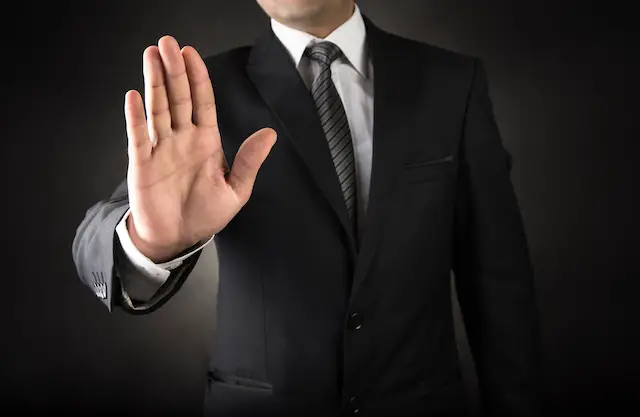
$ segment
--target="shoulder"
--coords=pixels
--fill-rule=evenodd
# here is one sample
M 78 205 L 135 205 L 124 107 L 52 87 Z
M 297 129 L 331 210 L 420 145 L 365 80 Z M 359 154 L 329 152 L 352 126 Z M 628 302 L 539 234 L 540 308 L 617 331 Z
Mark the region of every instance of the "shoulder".
M 237 91 L 237 89 L 246 87 L 249 82 L 246 73 L 246 67 L 252 47 L 250 46 L 241 46 L 207 56 L 203 60 L 208 70 L 212 84 L 216 90 L 216 98 L 222 98 L 226 91 Z
M 412 76 L 418 79 L 423 79 L 431 86 L 452 94 L 457 91 L 464 95 L 479 81 L 483 84 L 487 82 L 483 62 L 479 57 L 399 35 L 377 29 L 378 33 L 376 37 L 384 46 L 386 56 L 390 56 L 393 61 L 403 66 L 407 72 L 407 76 Z
M 242 46 L 231 49 L 215 54 L 203 58 L 205 64 L 210 71 L 214 69 L 217 70 L 229 70 L 227 71 L 241 70 L 246 66 L 251 50 L 251 46 Z
M 472 73 L 481 62 L 478 57 L 449 49 L 436 45 L 387 32 L 384 32 L 390 44 L 394 44 L 394 46 L 399 58 L 420 65 L 444 69 L 449 72 L 464 74 Z

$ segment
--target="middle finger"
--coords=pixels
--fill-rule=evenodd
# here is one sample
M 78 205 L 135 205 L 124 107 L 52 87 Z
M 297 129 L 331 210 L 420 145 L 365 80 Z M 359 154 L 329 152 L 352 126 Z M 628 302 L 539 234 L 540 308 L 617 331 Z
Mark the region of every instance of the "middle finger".
M 157 46 L 150 46 L 144 50 L 143 59 L 143 66 L 145 89 L 145 99 L 149 136 L 154 146 L 172 135 L 171 121 L 164 77 L 162 61 Z
M 159 40 L 158 45 L 165 71 L 165 79 L 171 117 L 171 124 L 174 129 L 178 129 L 192 125 L 192 110 L 191 93 L 184 60 L 177 42 L 173 37 L 166 35 Z

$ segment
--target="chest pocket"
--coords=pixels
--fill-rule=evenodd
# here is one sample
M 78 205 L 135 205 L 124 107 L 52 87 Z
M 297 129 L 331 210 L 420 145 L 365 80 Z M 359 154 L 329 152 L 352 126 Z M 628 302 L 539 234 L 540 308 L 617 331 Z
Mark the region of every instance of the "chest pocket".
M 442 157 L 431 159 L 407 163 L 403 164 L 402 169 L 402 176 L 405 182 L 409 184 L 420 183 L 447 177 L 455 172 L 455 160 L 453 154 L 449 154 Z

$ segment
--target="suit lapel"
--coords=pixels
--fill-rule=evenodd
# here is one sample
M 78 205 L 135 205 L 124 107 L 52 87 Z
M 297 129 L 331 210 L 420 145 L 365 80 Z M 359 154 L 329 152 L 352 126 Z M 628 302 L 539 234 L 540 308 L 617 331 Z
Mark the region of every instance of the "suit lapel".
M 416 114 L 417 105 L 421 92 L 418 84 L 425 74 L 420 74 L 416 64 L 406 60 L 412 56 L 405 53 L 406 44 L 398 38 L 377 28 L 370 20 L 363 16 L 367 30 L 367 42 L 374 71 L 374 102 L 373 157 L 369 201 L 361 245 L 357 260 L 351 295 L 351 301 L 365 278 L 380 240 L 380 234 L 386 223 L 391 206 L 398 203 L 392 197 L 410 140 L 415 136 Z
M 348 239 L 350 251 L 354 260 L 357 255 L 355 236 L 351 228 L 347 210 L 325 136 L 311 95 L 299 74 L 289 54 L 270 29 L 256 43 L 252 49 L 247 66 L 247 74 L 277 119 L 284 132 L 278 132 L 280 137 L 284 136 L 292 141 L 300 155 L 308 167 L 312 176 L 329 203 Z
M 351 294 L 351 299 L 364 280 L 378 245 L 381 230 L 385 223 L 389 209 L 395 202 L 390 199 L 410 139 L 415 133 L 415 111 L 419 90 L 413 83 L 419 82 L 421 75 L 412 63 L 405 63 L 407 55 L 402 53 L 404 44 L 399 39 L 379 29 L 364 16 L 367 32 L 367 43 L 374 70 L 374 115 L 372 172 L 368 207 L 362 239 L 357 251 L 355 237 L 349 225 L 348 215 L 328 146 L 311 96 L 286 50 L 271 30 L 258 39 L 251 52 L 247 66 L 248 75 L 284 130 L 285 136 L 290 139 L 308 167 L 313 178 L 323 193 L 347 236 L 352 257 L 356 261 Z

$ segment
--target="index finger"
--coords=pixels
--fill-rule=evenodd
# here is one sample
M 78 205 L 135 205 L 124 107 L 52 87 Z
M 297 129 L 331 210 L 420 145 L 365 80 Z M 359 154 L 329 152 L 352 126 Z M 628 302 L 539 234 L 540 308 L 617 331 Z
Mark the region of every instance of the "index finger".
M 193 105 L 193 122 L 197 127 L 212 128 L 218 128 L 214 94 L 208 70 L 202 59 L 198 53 L 193 47 L 186 46 L 181 50 L 185 63 L 190 86 Z

